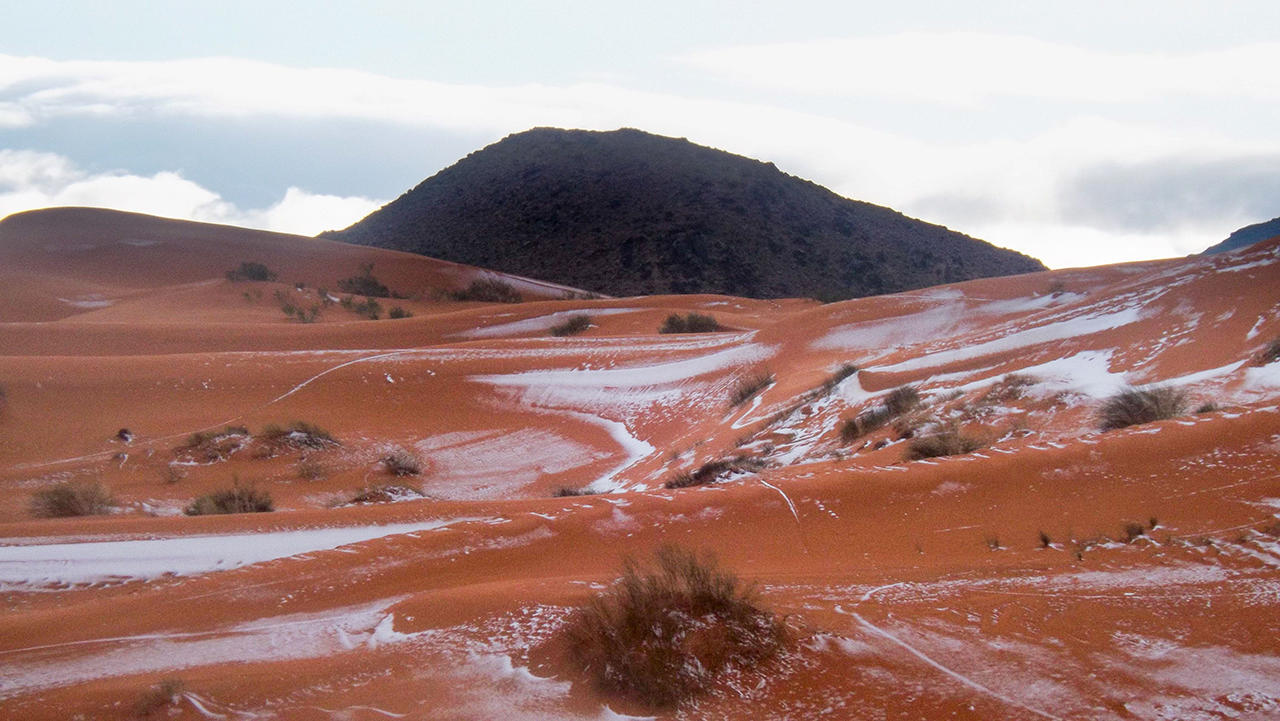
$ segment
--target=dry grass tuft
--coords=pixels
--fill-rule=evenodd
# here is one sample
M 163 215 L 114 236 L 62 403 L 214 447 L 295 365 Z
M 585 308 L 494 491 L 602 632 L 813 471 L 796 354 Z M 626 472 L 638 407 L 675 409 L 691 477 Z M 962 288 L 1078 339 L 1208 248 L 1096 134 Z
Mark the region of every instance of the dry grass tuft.
M 979 439 L 966 435 L 953 427 L 932 434 L 916 437 L 911 440 L 906 453 L 906 459 L 911 460 L 917 460 L 929 458 L 967 454 L 980 448 L 984 445 Z
M 667 317 L 658 331 L 663 334 L 682 333 L 718 332 L 724 329 L 713 316 L 691 312 L 684 316 L 673 314 Z
M 148 718 L 162 711 L 176 706 L 185 692 L 186 686 L 182 679 L 172 678 L 167 678 L 154 685 L 140 695 L 133 705 L 134 716 L 142 718 Z
M 1098 414 L 1101 430 L 1106 431 L 1173 418 L 1184 413 L 1188 405 L 1188 398 L 1184 391 L 1170 387 L 1155 386 L 1147 389 L 1127 388 L 1112 396 L 1105 401 Z
M 219 491 L 197 498 L 184 509 L 184 513 L 191 516 L 202 515 L 231 514 L 274 511 L 273 501 L 268 493 L 258 490 L 251 485 L 241 485 L 237 478 L 232 488 Z
M 551 327 L 550 334 L 557 337 L 562 337 L 575 335 L 584 331 L 591 327 L 591 317 L 586 314 L 576 314 L 568 318 L 564 321 Z
M 110 513 L 113 500 L 106 488 L 96 481 L 66 481 L 36 492 L 31 500 L 30 511 L 34 516 L 47 518 L 104 515 Z
M 775 380 L 775 375 L 767 370 L 758 370 L 740 379 L 730 395 L 730 403 L 733 408 L 739 406 L 773 384 Z
M 565 631 L 568 660 L 601 692 L 655 709 L 672 708 L 706 690 L 726 668 L 749 668 L 764 663 L 779 653 L 786 643 L 786 630 L 773 614 L 759 607 L 753 589 L 740 581 L 733 573 L 720 569 L 713 558 L 670 546 L 659 549 L 648 564 L 628 560 L 618 581 L 569 618 Z
M 388 473 L 400 477 L 420 475 L 422 469 L 422 462 L 420 458 L 410 451 L 403 448 L 397 448 L 381 460 Z

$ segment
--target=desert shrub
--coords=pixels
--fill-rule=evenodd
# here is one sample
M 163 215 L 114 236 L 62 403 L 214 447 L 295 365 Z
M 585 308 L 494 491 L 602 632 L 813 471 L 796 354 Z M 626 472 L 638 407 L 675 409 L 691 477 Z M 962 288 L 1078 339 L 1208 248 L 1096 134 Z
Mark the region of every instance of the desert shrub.
M 569 317 L 564 321 L 551 327 L 550 330 L 551 335 L 559 337 L 574 335 L 582 332 L 588 329 L 591 325 L 591 317 L 586 314 L 578 314 Z
M 383 503 L 421 498 L 422 494 L 418 490 L 402 485 L 381 484 L 368 486 L 360 490 L 351 498 L 350 503 L 356 504 Z
M 1024 396 L 1027 389 L 1033 386 L 1038 382 L 1036 378 L 1027 375 L 1013 373 L 1005 375 L 999 382 L 994 384 L 984 393 L 979 402 L 985 404 L 1005 403 L 1020 399 Z
M 325 478 L 329 475 L 329 471 L 328 467 L 315 457 L 308 456 L 300 459 L 296 467 L 296 471 L 299 478 L 306 480 L 317 480 Z
M 33 495 L 30 506 L 31 513 L 38 517 L 48 518 L 102 515 L 110 513 L 113 500 L 106 488 L 96 481 L 66 481 L 38 491 Z
M 466 289 L 451 292 L 448 296 L 457 301 L 471 301 L 501 303 L 518 303 L 523 301 L 523 297 L 508 283 L 495 279 L 481 279 L 473 281 Z
M 353 297 L 349 296 L 341 300 L 342 307 L 356 314 L 372 320 L 378 320 L 382 311 L 382 307 L 377 301 L 372 298 L 366 298 L 362 301 L 356 302 Z
M 906 457 L 911 460 L 966 454 L 982 447 L 982 442 L 955 429 L 946 429 L 935 433 L 914 438 L 908 446 Z
M 819 392 L 822 396 L 830 393 L 843 381 L 849 377 L 859 372 L 860 368 L 853 364 L 843 364 L 824 381 Z
M 242 262 L 238 268 L 226 271 L 225 275 L 227 279 L 234 282 L 243 281 L 252 281 L 263 282 L 272 281 L 277 278 L 277 274 L 269 269 L 266 265 L 256 262 Z
M 286 427 L 282 427 L 276 424 L 267 424 L 256 438 L 262 442 L 270 449 L 274 450 L 285 448 L 320 450 L 341 444 L 326 430 L 313 424 L 297 419 Z
M 388 472 L 396 476 L 409 476 L 421 474 L 422 462 L 414 453 L 402 448 L 398 448 L 380 460 Z
M 136 717 L 147 718 L 177 705 L 184 694 L 186 686 L 182 680 L 175 678 L 167 678 L 152 686 L 141 694 L 133 706 L 133 712 Z
M 841 423 L 840 430 L 841 441 L 847 444 L 886 425 L 892 417 L 888 410 L 882 407 L 877 407 L 864 412 L 852 418 L 846 419 Z
M 710 484 L 718 481 L 720 477 L 729 473 L 744 471 L 758 471 L 765 467 L 765 462 L 758 458 L 746 455 L 739 455 L 729 459 L 719 459 L 706 462 L 697 469 L 690 472 L 681 472 L 664 483 L 664 487 L 668 489 L 675 489 L 692 487 Z
M 1124 389 L 1106 400 L 1099 411 L 1098 416 L 1101 429 L 1105 431 L 1167 419 L 1183 414 L 1188 404 L 1188 400 L 1185 392 L 1176 388 L 1160 386 L 1143 389 L 1132 387 Z
M 185 479 L 186 473 L 183 469 L 178 466 L 171 464 L 166 464 L 160 470 L 160 476 L 162 481 L 167 484 L 175 484 Z
M 210 463 L 223 460 L 244 446 L 250 436 L 248 428 L 243 426 L 227 426 L 219 431 L 213 430 L 196 432 L 189 436 L 184 446 L 197 460 Z
M 400 306 L 395 306 L 389 310 L 388 317 L 391 319 L 401 319 L 413 317 L 413 313 Z
M 741 405 L 775 382 L 775 376 L 767 370 L 761 370 L 752 373 L 740 379 L 730 394 L 730 404 L 734 407 Z
M 372 274 L 373 263 L 361 264 L 359 274 L 338 281 L 338 288 L 343 292 L 355 295 L 365 296 L 369 298 L 387 298 L 396 297 L 392 291 Z
M 921 401 L 918 391 L 910 385 L 903 385 L 890 392 L 885 398 L 883 402 L 885 409 L 893 416 L 901 415 L 919 406 Z
M 269 493 L 258 490 L 251 485 L 241 485 L 237 478 L 232 488 L 219 491 L 197 498 L 184 509 L 184 514 L 192 516 L 200 515 L 231 514 L 257 512 L 270 512 L 275 509 Z
M 1140 537 L 1145 535 L 1145 528 L 1142 523 L 1134 522 L 1126 522 L 1123 527 L 1123 542 L 1128 543 L 1132 543 Z
M 585 487 L 577 488 L 563 486 L 556 489 L 551 496 L 556 497 L 574 497 L 594 495 L 598 494 L 598 491 L 591 490 Z
M 1257 360 L 1257 365 L 1261 366 L 1280 361 L 1280 338 L 1276 338 L 1269 343 L 1258 355 Z
M 571 616 L 564 629 L 567 660 L 601 692 L 655 709 L 672 707 L 703 692 L 725 668 L 747 669 L 760 665 L 778 654 L 786 643 L 786 630 L 773 614 L 759 607 L 753 588 L 742 583 L 733 573 L 720 569 L 713 557 L 673 547 L 662 547 L 646 565 L 628 559 L 617 582 Z
M 1219 410 L 1219 406 L 1212 402 L 1201 403 L 1194 412 L 1198 414 L 1203 414 L 1215 412 Z
M 716 332 L 724 329 L 712 316 L 700 314 L 695 312 L 691 312 L 684 316 L 673 314 L 667 317 L 659 330 L 660 333 L 689 333 Z

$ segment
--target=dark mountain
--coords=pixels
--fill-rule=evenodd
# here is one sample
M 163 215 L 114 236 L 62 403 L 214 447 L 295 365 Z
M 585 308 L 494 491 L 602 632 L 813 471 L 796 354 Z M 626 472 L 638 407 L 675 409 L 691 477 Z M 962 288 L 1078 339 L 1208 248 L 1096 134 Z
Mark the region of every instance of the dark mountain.
M 1200 254 L 1212 254 L 1225 252 L 1248 246 L 1280 235 L 1280 217 L 1271 220 L 1247 226 L 1234 231 L 1223 241 L 1206 249 Z
M 620 296 L 672 293 L 719 293 L 751 297 L 809 297 L 839 299 L 885 293 L 977 278 L 1045 270 L 1038 260 L 875 205 L 843 198 L 818 185 L 779 171 L 774 165 L 675 139 L 628 129 L 606 132 L 538 128 L 511 136 L 467 156 L 346 230 L 324 234 L 345 241 L 419 253 Z

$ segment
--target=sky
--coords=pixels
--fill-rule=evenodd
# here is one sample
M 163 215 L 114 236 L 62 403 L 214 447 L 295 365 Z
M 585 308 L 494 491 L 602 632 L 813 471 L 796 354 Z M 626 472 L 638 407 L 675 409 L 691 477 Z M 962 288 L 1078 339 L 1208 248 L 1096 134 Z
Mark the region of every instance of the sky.
M 90 205 L 305 234 L 347 226 L 471 152 L 528 127 L 638 128 L 758 158 L 852 198 L 876 203 L 1039 258 L 1054 269 L 1175 256 L 1201 251 L 1240 227 L 1280 216 L 1280 3 L 1271 0 L 981 1 L 811 2 L 486 2 L 66 1 L 7 6 L 0 28 L 0 215 L 48 206 Z

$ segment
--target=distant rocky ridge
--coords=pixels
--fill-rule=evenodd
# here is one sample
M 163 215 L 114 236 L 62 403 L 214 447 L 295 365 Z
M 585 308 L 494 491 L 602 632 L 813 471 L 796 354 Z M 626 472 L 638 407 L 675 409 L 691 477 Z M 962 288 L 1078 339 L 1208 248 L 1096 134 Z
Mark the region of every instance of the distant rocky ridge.
M 1280 235 L 1280 217 L 1271 220 L 1247 226 L 1239 229 L 1230 234 L 1227 239 L 1206 249 L 1202 254 L 1213 254 L 1225 252 L 1248 246 Z
M 467 156 L 349 228 L 321 235 L 349 242 L 406 251 L 532 277 L 619 296 L 677 293 L 716 293 L 760 298 L 809 297 L 831 300 L 894 292 L 977 278 L 1045 270 L 1039 261 L 878 205 L 846 199 L 814 183 L 780 172 L 774 165 L 676 139 L 629 129 L 606 132 L 539 128 L 513 135 Z

